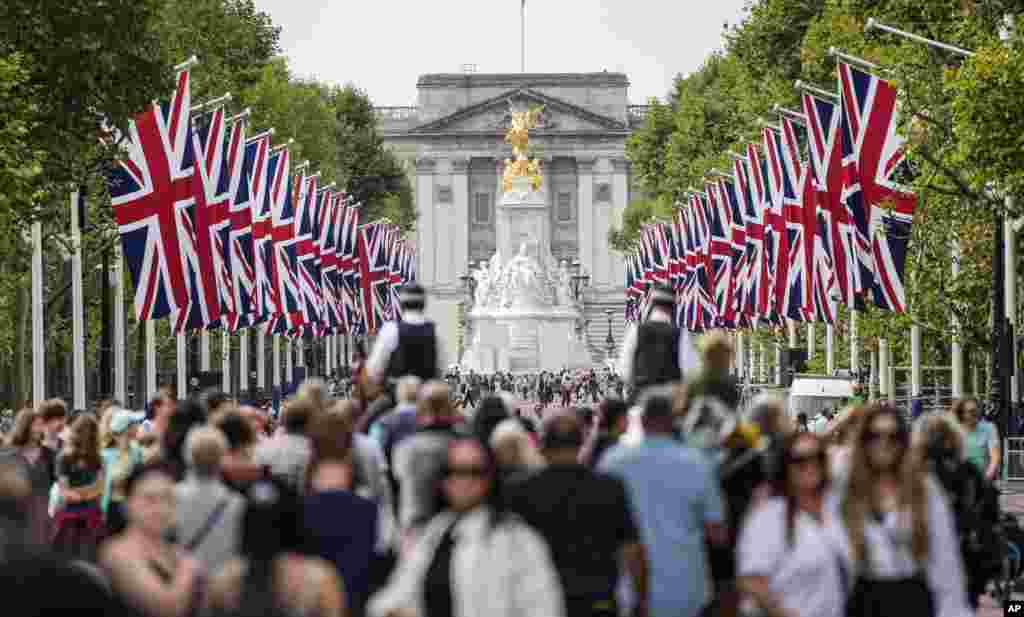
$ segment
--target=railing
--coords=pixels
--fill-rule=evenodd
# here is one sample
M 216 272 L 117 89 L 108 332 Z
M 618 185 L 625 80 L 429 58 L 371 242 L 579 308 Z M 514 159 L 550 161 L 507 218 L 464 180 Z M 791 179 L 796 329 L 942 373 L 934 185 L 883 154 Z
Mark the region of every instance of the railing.
M 1011 437 L 1003 439 L 1003 479 L 1006 481 L 1017 481 L 1024 480 L 1024 438 L 1018 437 Z
M 628 115 L 631 123 L 640 123 L 645 121 L 649 110 L 649 105 L 631 105 L 627 107 Z
M 412 106 L 386 106 L 384 107 L 375 107 L 374 110 L 378 118 L 386 120 L 405 120 L 413 118 L 418 114 L 418 107 Z

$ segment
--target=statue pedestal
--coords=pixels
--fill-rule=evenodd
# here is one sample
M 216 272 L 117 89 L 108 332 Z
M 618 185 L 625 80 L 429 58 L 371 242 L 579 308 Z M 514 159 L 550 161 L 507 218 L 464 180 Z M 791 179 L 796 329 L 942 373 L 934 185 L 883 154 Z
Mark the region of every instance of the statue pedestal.
M 569 301 L 568 272 L 558 269 L 550 253 L 549 215 L 546 197 L 543 192 L 531 190 L 529 178 L 514 178 L 512 190 L 504 194 L 498 207 L 497 228 L 497 250 L 488 270 L 480 274 L 475 306 L 466 317 L 473 322 L 474 337 L 462 359 L 463 369 L 485 373 L 500 371 L 523 372 L 556 371 L 566 368 L 588 368 L 594 364 L 584 343 L 576 339 L 575 328 L 581 316 L 580 309 Z
M 546 194 L 543 187 L 538 191 L 532 191 L 529 177 L 514 178 L 512 190 L 503 194 L 496 208 L 496 245 L 497 253 L 506 259 L 516 255 L 521 245 L 526 244 L 530 250 L 529 256 L 542 261 L 550 254 L 550 221 Z

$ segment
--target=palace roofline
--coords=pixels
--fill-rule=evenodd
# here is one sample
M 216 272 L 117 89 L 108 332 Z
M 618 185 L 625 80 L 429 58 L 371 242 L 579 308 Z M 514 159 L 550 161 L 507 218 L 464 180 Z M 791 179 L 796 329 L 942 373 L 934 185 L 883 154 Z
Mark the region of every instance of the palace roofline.
M 602 86 L 629 87 L 629 81 L 626 73 L 610 72 L 594 72 L 590 73 L 443 73 L 421 75 L 417 82 L 417 88 L 426 88 L 464 86 L 504 86 L 515 87 L 523 85 L 538 86 Z

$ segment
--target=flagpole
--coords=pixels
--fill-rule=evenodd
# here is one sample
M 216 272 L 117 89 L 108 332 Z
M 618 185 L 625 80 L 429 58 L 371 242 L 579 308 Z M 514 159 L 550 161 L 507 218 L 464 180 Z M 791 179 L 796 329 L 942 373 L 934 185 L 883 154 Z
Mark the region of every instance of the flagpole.
M 815 334 L 815 325 L 812 321 L 807 324 L 807 357 L 808 361 L 814 358 L 816 345 Z
M 272 383 L 275 389 L 280 390 L 281 385 L 281 360 L 280 337 L 276 335 L 272 335 L 272 364 L 273 376 Z
M 256 332 L 257 347 L 256 351 L 257 379 L 257 388 L 263 392 L 266 390 L 266 369 L 265 346 L 265 335 L 262 329 L 258 329 Z
M 525 0 L 521 0 L 521 72 L 525 74 Z
M 156 348 L 156 324 L 152 319 L 144 321 L 145 333 L 145 355 L 146 377 L 146 396 L 143 402 L 145 405 L 156 396 L 157 389 Z
M 240 389 L 241 392 L 249 393 L 251 389 L 249 365 L 249 329 L 243 328 L 240 333 L 239 340 L 238 369 Z
M 231 357 L 231 340 L 229 331 L 226 328 L 222 330 L 221 343 L 221 355 L 222 383 L 221 388 L 223 393 L 231 395 L 231 373 L 230 371 L 231 365 L 230 361 Z
M 36 406 L 45 399 L 45 351 L 44 328 L 42 237 L 42 223 L 37 221 L 32 226 L 32 242 L 33 246 L 32 265 L 32 358 L 33 380 L 33 401 Z
M 210 333 L 205 328 L 201 330 L 199 343 L 200 347 L 200 370 L 204 372 L 210 371 L 211 367 Z
M 123 405 L 127 406 L 125 339 L 124 277 L 122 255 L 119 247 L 114 249 L 114 255 L 112 272 L 114 277 L 113 286 L 113 314 L 114 398 Z
M 289 384 L 294 381 L 294 364 L 293 341 L 289 340 L 285 340 L 285 375 Z
M 72 244 L 71 263 L 72 289 L 72 350 L 73 372 L 73 410 L 86 410 L 85 365 L 84 342 L 84 300 L 83 295 L 81 233 L 79 212 L 81 193 L 77 190 L 71 192 L 70 200 L 71 240 Z
M 857 311 L 851 308 L 850 313 L 850 369 L 852 374 L 859 372 L 859 353 L 860 349 L 859 340 Z
M 953 312 L 952 319 L 953 338 L 951 352 L 951 368 L 952 398 L 957 399 L 963 397 L 964 367 L 964 356 L 960 339 L 961 332 L 959 320 Z M 954 279 L 959 276 L 960 268 L 960 249 L 958 240 L 954 238 L 951 249 L 951 272 Z
M 183 331 L 176 334 L 176 382 L 177 398 L 182 399 L 187 398 L 189 394 L 187 379 L 188 359 L 186 333 Z
M 835 367 L 835 332 L 834 327 L 831 323 L 826 326 L 826 374 L 830 376 L 834 373 Z

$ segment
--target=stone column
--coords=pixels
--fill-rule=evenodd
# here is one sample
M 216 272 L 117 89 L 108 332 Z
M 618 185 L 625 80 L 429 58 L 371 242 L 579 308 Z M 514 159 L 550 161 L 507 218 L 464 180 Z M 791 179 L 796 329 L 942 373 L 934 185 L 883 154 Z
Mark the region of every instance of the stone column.
M 621 226 L 621 218 L 629 199 L 629 177 L 630 165 L 628 160 L 623 159 L 612 159 L 613 171 L 612 194 L 612 203 L 608 225 Z M 598 231 L 599 237 L 608 265 L 609 283 L 611 287 L 616 288 L 624 287 L 625 273 L 625 263 L 621 254 L 610 249 L 607 242 L 607 228 Z
M 448 227 L 451 235 L 445 234 L 444 239 L 452 241 L 455 272 L 455 285 L 459 284 L 458 276 L 467 273 L 469 257 L 469 183 L 468 176 L 469 158 L 465 157 L 452 158 L 451 165 L 451 186 L 453 202 L 453 220 Z
M 595 157 L 576 156 L 577 168 L 578 187 L 577 198 L 577 224 L 579 259 L 584 269 L 593 274 L 595 270 L 594 206 L 593 201 L 593 173 L 596 160 Z
M 450 291 L 460 273 L 456 273 L 454 259 L 455 228 L 458 224 L 453 211 L 457 199 L 452 182 L 453 161 L 449 159 L 439 159 L 435 168 L 432 189 L 433 230 L 432 241 L 435 264 L 435 289 Z M 447 202 L 441 203 L 436 196 L 445 188 L 452 192 Z
M 432 158 L 420 158 L 415 161 L 416 171 L 416 189 L 415 193 L 416 207 L 419 217 L 417 221 L 417 254 L 419 263 L 418 274 L 419 282 L 429 288 L 436 284 L 436 261 L 435 257 L 436 227 L 434 212 L 434 171 L 436 163 Z

